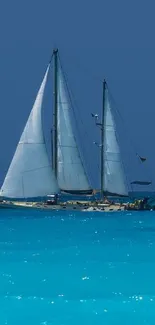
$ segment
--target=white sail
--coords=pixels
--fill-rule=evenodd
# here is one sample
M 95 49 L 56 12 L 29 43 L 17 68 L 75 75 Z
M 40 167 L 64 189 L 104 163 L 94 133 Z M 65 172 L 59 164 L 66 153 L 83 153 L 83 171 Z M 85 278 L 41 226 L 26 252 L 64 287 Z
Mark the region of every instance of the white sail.
M 42 122 L 42 105 L 45 87 L 49 70 L 49 65 L 48 67 L 43 80 L 27 122 L 24 130 L 22 134 L 11 163 L 3 184 L 1 190 L 1 196 L 13 198 L 29 198 L 41 196 L 45 196 L 49 194 L 58 192 L 58 188 L 56 180 L 49 161 L 46 149 L 45 144 L 43 133 Z
M 128 190 L 127 192 L 125 177 L 123 169 L 119 146 L 117 137 L 116 132 L 115 124 L 111 109 L 108 93 L 108 90 L 106 86 L 105 93 L 105 100 L 104 123 L 104 141 L 103 145 L 104 157 L 104 173 L 103 178 L 104 176 L 103 183 L 104 191 L 107 192 L 120 195 L 128 195 Z
M 80 191 L 89 191 L 91 188 L 89 184 L 87 176 L 78 150 L 71 123 L 70 110 L 69 102 L 67 97 L 67 93 L 65 88 L 64 79 L 61 71 L 59 66 L 58 73 L 58 132 L 58 141 L 57 145 L 58 151 L 58 178 L 57 176 L 59 188 L 63 190 Z

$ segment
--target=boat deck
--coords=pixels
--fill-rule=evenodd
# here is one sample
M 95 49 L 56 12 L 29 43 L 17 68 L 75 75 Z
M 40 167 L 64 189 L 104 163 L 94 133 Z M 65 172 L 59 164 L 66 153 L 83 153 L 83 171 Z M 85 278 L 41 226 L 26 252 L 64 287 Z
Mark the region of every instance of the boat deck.
M 49 210 L 66 210 L 71 211 L 75 210 L 88 212 L 86 211 L 96 212 L 94 211 L 102 212 L 119 211 L 123 211 L 125 207 L 115 204 L 117 205 L 103 204 L 98 204 L 98 205 L 93 202 L 94 203 L 80 201 L 76 202 L 75 201 L 62 203 L 55 205 L 49 205 L 44 203 L 38 202 L 24 202 L 2 201 L 4 202 L 0 202 L 0 208 L 16 209 L 19 208 L 25 208 Z
M 143 209 L 140 205 L 126 203 L 122 204 L 118 203 L 107 203 L 84 201 L 75 201 L 71 200 L 73 201 L 62 202 L 64 203 L 60 202 L 56 205 L 47 204 L 47 202 L 33 202 L 11 201 L 1 201 L 0 204 L 0 209 L 15 209 L 22 208 L 46 210 L 59 210 L 76 211 L 93 212 L 106 212 L 127 211 L 142 211 L 144 210 L 151 211 L 155 209 L 146 205 Z

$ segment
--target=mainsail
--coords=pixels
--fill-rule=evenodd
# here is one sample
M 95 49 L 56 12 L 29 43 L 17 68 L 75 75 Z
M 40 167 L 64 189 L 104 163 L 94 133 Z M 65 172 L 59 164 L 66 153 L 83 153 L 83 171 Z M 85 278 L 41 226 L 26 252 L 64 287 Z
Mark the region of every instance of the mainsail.
M 57 128 L 58 135 L 57 144 L 57 176 L 59 188 L 64 191 L 72 193 L 90 193 L 92 192 L 79 152 L 77 145 L 72 127 L 71 121 L 69 99 L 68 101 L 67 91 L 65 87 L 65 83 L 61 69 L 60 65 L 58 68 L 57 81 L 58 92 L 57 105 L 57 110 L 58 115 Z
M 108 89 L 106 84 L 105 90 L 104 111 L 104 122 L 103 129 L 104 133 L 103 148 L 103 155 L 104 159 L 103 166 L 103 183 L 104 193 L 127 196 L 128 194 L 122 163 L 122 159 L 121 158 L 119 145 L 116 133 L 116 130 L 114 118 L 112 114 L 111 106 L 109 98 Z
M 45 144 L 42 125 L 42 103 L 50 65 L 49 65 L 47 69 L 43 80 L 27 122 L 18 144 L 13 158 L 6 176 L 4 182 L 2 186 L 0 195 L 11 198 L 31 198 L 35 197 L 44 196 L 58 192 L 58 188 L 56 180 L 49 161 L 46 149 Z

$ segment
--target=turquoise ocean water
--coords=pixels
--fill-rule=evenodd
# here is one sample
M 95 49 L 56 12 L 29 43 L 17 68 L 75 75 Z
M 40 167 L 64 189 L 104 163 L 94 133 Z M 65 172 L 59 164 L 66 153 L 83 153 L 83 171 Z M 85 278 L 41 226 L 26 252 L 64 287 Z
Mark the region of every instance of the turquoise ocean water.
M 76 324 L 108 325 L 117 324 L 121 325 L 138 324 L 155 324 L 155 212 L 118 212 L 114 213 L 86 212 L 77 212 L 71 213 L 54 211 L 22 210 L 0 210 L 0 325 L 6 324 L 11 325 L 71 325 Z

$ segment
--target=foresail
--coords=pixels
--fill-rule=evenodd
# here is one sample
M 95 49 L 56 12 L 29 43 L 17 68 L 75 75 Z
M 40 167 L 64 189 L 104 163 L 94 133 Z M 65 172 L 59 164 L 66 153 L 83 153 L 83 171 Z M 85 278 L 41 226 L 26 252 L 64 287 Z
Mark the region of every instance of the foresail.
M 58 132 L 58 141 L 57 145 L 58 151 L 58 184 L 60 189 L 68 191 L 89 191 L 91 190 L 85 170 L 78 150 L 71 123 L 70 111 L 69 102 L 67 96 L 67 92 L 66 92 L 64 80 L 60 67 L 59 66 L 58 73 Z
M 104 191 L 113 194 L 124 195 L 128 195 L 124 172 L 123 169 L 118 140 L 117 138 L 115 125 L 114 118 L 112 114 L 107 87 L 106 86 L 105 93 L 105 100 L 104 123 L 104 141 L 103 145 L 104 157 L 104 179 L 103 181 Z
M 10 166 L 1 189 L 1 196 L 12 198 L 23 198 L 43 196 L 54 193 L 58 193 L 58 188 L 56 180 L 49 161 L 46 149 L 45 144 L 43 133 L 42 122 L 42 103 L 49 70 L 49 65 L 48 67 L 43 80 L 27 122 L 24 130 L 22 134 L 13 158 Z

